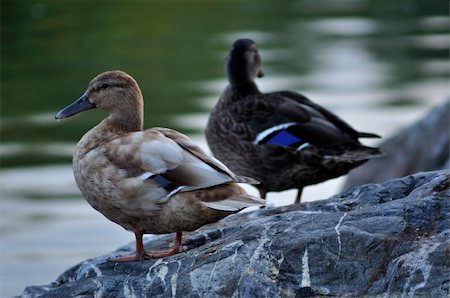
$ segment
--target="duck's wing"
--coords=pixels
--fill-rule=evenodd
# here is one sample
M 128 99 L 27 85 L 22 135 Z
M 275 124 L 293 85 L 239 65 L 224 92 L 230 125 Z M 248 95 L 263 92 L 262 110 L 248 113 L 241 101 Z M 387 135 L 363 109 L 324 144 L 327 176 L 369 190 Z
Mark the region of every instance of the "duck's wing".
M 232 118 L 232 120 L 227 120 L 227 115 L 217 115 L 229 124 L 224 129 L 234 131 L 234 135 L 239 135 L 243 130 L 246 136 L 251 135 L 253 144 L 258 145 L 264 145 L 269 144 L 295 148 L 299 148 L 310 144 L 320 147 L 326 147 L 344 144 L 358 144 L 357 140 L 353 139 L 349 133 L 331 121 L 318 110 L 311 106 L 301 102 L 292 99 L 285 94 L 279 93 L 272 93 L 253 95 L 235 102 L 230 107 L 224 114 L 228 113 L 228 118 Z
M 311 107 L 311 108 L 319 113 L 323 116 L 330 122 L 344 132 L 349 135 L 355 140 L 359 138 L 380 138 L 380 136 L 376 134 L 365 132 L 361 132 L 357 131 L 346 122 L 342 119 L 330 111 L 314 102 L 305 96 L 303 94 L 291 91 L 282 91 L 278 92 L 268 93 L 274 96 L 281 96 L 285 98 L 290 102 L 294 101 L 295 102 L 307 107 Z
M 190 141 L 186 136 L 171 130 L 158 128 L 144 131 L 131 133 L 116 139 L 104 145 L 105 150 L 108 160 L 119 168 L 127 171 L 130 179 L 139 179 L 132 183 L 149 182 L 165 190 L 167 198 L 179 192 L 201 189 L 223 184 L 237 182 L 255 182 L 253 179 L 240 177 L 234 174 L 220 162 L 212 158 L 206 158 L 202 150 Z
M 189 138 L 185 135 L 174 130 L 166 128 L 153 128 L 160 132 L 177 143 L 177 144 L 188 152 L 196 157 L 203 162 L 216 170 L 225 174 L 232 178 L 232 182 L 236 183 L 240 183 L 259 184 L 257 180 L 249 177 L 237 175 L 230 170 L 227 166 L 217 159 L 211 156 L 206 153 Z

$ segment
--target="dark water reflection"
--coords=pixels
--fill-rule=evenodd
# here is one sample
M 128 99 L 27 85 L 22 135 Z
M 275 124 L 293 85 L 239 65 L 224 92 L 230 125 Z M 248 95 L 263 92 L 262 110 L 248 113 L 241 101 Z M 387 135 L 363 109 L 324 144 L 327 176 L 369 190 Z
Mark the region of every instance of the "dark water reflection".
M 145 98 L 146 126 L 168 126 L 188 133 L 204 144 L 201 134 L 209 111 L 226 83 L 223 71 L 224 58 L 233 40 L 240 37 L 250 37 L 257 41 L 261 50 L 266 77 L 258 81 L 262 90 L 293 89 L 303 92 L 318 102 L 332 109 L 359 129 L 375 132 L 387 136 L 400 127 L 420 116 L 427 108 L 448 96 L 449 25 L 447 1 L 409 0 L 354 0 L 332 1 L 319 0 L 285 1 L 254 0 L 244 1 L 44 1 L 2 0 L 1 5 L 1 74 L 0 161 L 3 169 L 0 173 L 2 188 L 2 246 L 1 297 L 17 294 L 25 284 L 48 282 L 67 266 L 88 257 L 112 250 L 132 237 L 89 210 L 88 205 L 77 200 L 41 200 L 51 198 L 80 198 L 70 173 L 71 154 L 77 139 L 105 115 L 99 111 L 90 111 L 80 116 L 57 123 L 53 119 L 55 112 L 70 103 L 83 93 L 90 79 L 104 70 L 121 69 L 133 75 L 140 84 Z M 64 231 L 69 231 L 77 245 L 68 241 Z M 33 233 L 27 232 L 32 224 L 36 229 Z M 30 254 L 29 246 L 38 247 Z M 59 262 L 61 266 L 49 266 Z

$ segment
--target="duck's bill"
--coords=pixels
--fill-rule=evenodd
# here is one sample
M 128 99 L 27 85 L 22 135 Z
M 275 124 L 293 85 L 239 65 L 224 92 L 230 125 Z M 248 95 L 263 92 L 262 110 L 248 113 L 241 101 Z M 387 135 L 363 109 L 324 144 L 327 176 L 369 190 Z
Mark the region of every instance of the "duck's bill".
M 80 112 L 94 108 L 95 108 L 95 104 L 91 103 L 86 95 L 87 94 L 84 94 L 73 103 L 60 111 L 55 115 L 55 119 L 59 120 L 62 119 L 72 116 Z

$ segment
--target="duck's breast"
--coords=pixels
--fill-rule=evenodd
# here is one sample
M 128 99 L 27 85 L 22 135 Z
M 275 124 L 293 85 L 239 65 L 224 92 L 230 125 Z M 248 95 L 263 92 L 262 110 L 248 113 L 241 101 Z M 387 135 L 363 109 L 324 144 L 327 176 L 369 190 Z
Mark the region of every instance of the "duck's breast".
M 137 217 L 150 217 L 160 208 L 159 204 L 166 199 L 166 195 L 163 189 L 158 188 L 154 184 L 146 182 L 146 177 L 139 176 L 136 171 L 131 168 L 119 167 L 111 161 L 105 151 L 104 146 L 100 146 L 86 153 L 78 158 L 74 158 L 73 167 L 74 175 L 77 185 L 85 198 L 91 206 L 109 219 L 131 230 Z

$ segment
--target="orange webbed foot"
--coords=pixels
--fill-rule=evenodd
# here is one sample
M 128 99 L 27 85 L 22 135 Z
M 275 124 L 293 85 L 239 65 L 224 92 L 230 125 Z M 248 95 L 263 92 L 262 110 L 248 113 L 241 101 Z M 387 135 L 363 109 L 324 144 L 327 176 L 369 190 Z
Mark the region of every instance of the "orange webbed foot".
M 139 231 L 135 232 L 136 238 L 136 253 L 133 255 L 125 256 L 116 258 L 108 259 L 108 261 L 113 262 L 124 262 L 141 261 L 147 259 L 154 259 L 161 258 L 169 256 L 182 252 L 182 248 L 181 244 L 182 238 L 182 232 L 177 232 L 175 240 L 173 247 L 167 250 L 154 251 L 146 252 L 143 245 L 142 240 L 142 233 Z
M 174 255 L 178 253 L 182 252 L 181 246 L 177 247 L 174 246 L 173 248 L 167 250 L 153 251 L 147 252 L 145 253 L 145 257 L 149 259 L 154 259 L 166 257 Z

